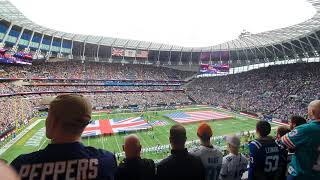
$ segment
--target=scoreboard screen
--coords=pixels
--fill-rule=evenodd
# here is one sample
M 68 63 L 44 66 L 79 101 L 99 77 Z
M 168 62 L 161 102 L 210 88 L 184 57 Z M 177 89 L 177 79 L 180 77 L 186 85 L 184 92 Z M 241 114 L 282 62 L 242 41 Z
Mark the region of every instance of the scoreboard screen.
M 200 65 L 200 73 L 203 74 L 228 74 L 230 69 L 230 65 L 228 64 L 204 64 Z

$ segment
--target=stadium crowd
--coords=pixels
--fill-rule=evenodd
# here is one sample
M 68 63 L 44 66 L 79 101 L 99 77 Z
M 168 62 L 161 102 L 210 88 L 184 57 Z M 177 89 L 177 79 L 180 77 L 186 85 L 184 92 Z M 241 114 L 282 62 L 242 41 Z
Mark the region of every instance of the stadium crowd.
M 26 86 L 27 81 L 4 81 L 0 83 L 0 94 L 8 94 L 28 92 L 53 91 L 49 94 L 31 94 L 0 97 L 0 134 L 28 123 L 31 118 L 37 115 L 43 97 L 50 96 L 59 96 L 49 105 L 58 107 L 54 112 L 49 112 L 48 137 L 54 141 L 42 153 L 42 158 L 30 161 L 34 156 L 21 156 L 12 163 L 20 176 L 28 178 L 33 175 L 30 170 L 31 166 L 24 166 L 24 164 L 35 164 L 43 163 L 49 171 L 53 159 L 61 161 L 65 160 L 87 158 L 92 167 L 93 173 L 80 172 L 80 176 L 107 179 L 125 179 L 129 176 L 139 179 L 143 177 L 165 179 L 178 178 L 189 179 L 240 179 L 246 168 L 246 164 L 249 163 L 249 179 L 272 179 L 280 173 L 282 178 L 277 179 L 284 179 L 287 172 L 287 152 L 295 152 L 288 170 L 290 179 L 319 179 L 319 174 L 310 168 L 311 163 L 318 170 L 317 153 L 319 144 L 317 137 L 313 141 L 302 139 L 300 133 L 307 137 L 315 133 L 319 133 L 320 101 L 312 101 L 320 98 L 320 63 L 310 63 L 308 64 L 298 64 L 274 66 L 251 71 L 239 74 L 212 78 L 202 78 L 196 79 L 187 84 L 186 91 L 181 91 L 181 86 L 48 86 Z M 61 146 L 65 147 L 66 152 L 82 150 L 88 152 L 85 146 L 78 142 L 78 136 L 90 119 L 91 111 L 83 107 L 84 102 L 78 95 L 60 95 L 59 91 L 88 91 L 81 94 L 88 99 L 93 108 L 127 107 L 132 106 L 149 107 L 159 105 L 183 104 L 202 103 L 225 107 L 237 111 L 244 111 L 267 115 L 272 114 L 273 118 L 289 121 L 292 132 L 288 134 L 286 129 L 279 129 L 275 140 L 270 137 L 271 125 L 265 121 L 258 122 L 256 129 L 258 138 L 249 144 L 249 154 L 251 161 L 247 162 L 247 158 L 238 151 L 241 146 L 238 137 L 226 137 L 227 147 L 230 153 L 223 158 L 221 152 L 211 144 L 212 131 L 210 127 L 202 124 L 197 133 L 200 143 L 196 146 L 186 146 L 186 140 L 185 129 L 181 126 L 173 126 L 170 131 L 171 155 L 156 166 L 152 160 L 145 160 L 140 158 L 141 146 L 137 137 L 133 136 L 127 137 L 124 145 L 125 159 L 117 168 L 114 155 L 108 152 L 90 149 L 91 152 L 85 155 L 80 151 L 78 155 L 73 153 L 60 156 L 58 152 L 54 158 L 48 156 L 50 151 L 61 151 Z M 96 63 L 63 62 L 55 62 L 58 68 L 42 63 L 31 67 L 2 65 L 2 69 L 7 73 L 1 73 L 3 77 L 29 78 L 36 77 L 65 78 L 119 79 L 168 80 L 184 79 L 193 74 L 162 68 L 158 69 L 148 66 L 108 64 L 108 66 L 102 66 Z M 272 159 L 277 155 L 277 160 L 273 159 L 277 166 L 259 169 L 268 160 L 259 158 L 269 158 L 261 151 L 270 151 Z M 96 90 L 125 91 L 133 90 L 159 91 L 161 92 L 126 92 L 92 93 Z M 310 120 L 309 125 L 302 125 L 296 121 L 294 115 L 300 115 L 300 120 L 308 115 Z M 313 147 L 310 158 L 301 159 L 306 151 L 303 147 Z M 65 103 L 74 103 L 74 108 L 59 108 L 58 104 L 63 107 Z M 50 171 L 44 173 L 40 175 L 51 177 Z M 67 174 L 61 173 L 53 176 L 57 178 Z M 212 159 L 205 159 L 207 154 L 212 154 Z M 83 116 L 75 117 L 80 114 L 74 112 L 84 112 Z M 302 166 L 298 163 L 307 163 L 309 166 Z M 93 166 L 98 167 L 100 163 L 104 164 L 96 170 Z M 78 120 L 75 122 L 62 122 L 68 120 Z M 105 168 L 107 172 L 101 172 L 100 168 Z M 61 74 L 61 70 L 66 68 L 66 72 Z M 62 132 L 69 129 L 70 133 Z M 185 147 L 191 147 L 188 152 Z M 50 129 L 57 126 L 61 128 Z M 233 178 L 228 176 L 234 174 Z M 170 89 L 175 91 L 165 91 Z
M 133 134 L 126 136 L 122 147 L 126 158 L 118 165 L 114 154 L 105 150 L 86 146 L 81 143 L 81 135 L 87 124 L 90 123 L 92 108 L 90 101 L 85 97 L 77 95 L 58 95 L 50 104 L 49 113 L 46 122 L 46 136 L 52 141 L 44 149 L 28 154 L 21 155 L 11 162 L 11 166 L 22 179 L 68 179 L 72 178 L 81 179 L 88 179 L 125 180 L 129 179 L 140 180 L 152 179 L 167 180 L 175 179 L 188 180 L 237 180 L 241 179 L 248 166 L 248 180 L 298 180 L 302 179 L 315 180 L 320 179 L 319 151 L 320 139 L 315 137 L 320 136 L 320 100 L 315 100 L 309 103 L 307 111 L 309 122 L 301 117 L 296 116 L 291 119 L 290 130 L 285 126 L 278 127 L 276 137 L 270 136 L 271 126 L 268 121 L 256 121 L 256 132 L 257 138 L 249 143 L 250 158 L 240 153 L 241 142 L 238 136 L 232 135 L 224 138 L 227 144 L 228 154 L 224 156 L 217 146 L 212 145 L 213 130 L 207 123 L 200 123 L 196 133 L 199 139 L 200 145 L 190 149 L 186 149 L 187 131 L 182 125 L 176 124 L 171 127 L 169 133 L 169 140 L 171 147 L 171 154 L 156 165 L 153 160 L 141 158 L 142 147 L 138 136 Z M 12 179 L 18 179 L 8 166 L 1 164 L 0 175 L 8 173 Z M 289 163 L 289 151 L 294 152 Z
M 297 64 L 274 66 L 269 67 L 238 74 L 211 78 L 199 78 L 188 84 L 188 93 L 196 102 L 212 104 L 216 106 L 220 106 L 239 111 L 243 111 L 266 114 L 267 115 L 272 114 L 274 119 L 276 118 L 286 122 L 291 115 L 300 115 L 305 116 L 308 102 L 309 102 L 320 97 L 320 89 L 319 85 L 320 81 L 320 63 L 300 63 L 302 64 Z
M 173 91 L 174 92 L 132 92 L 96 93 L 81 93 L 85 96 L 90 100 L 93 105 L 93 108 L 105 108 L 120 107 L 124 108 L 129 106 L 148 107 L 159 105 L 166 106 L 173 104 L 192 104 L 191 100 L 186 96 L 184 92 L 178 91 L 177 92 Z M 14 128 L 15 127 L 19 128 L 20 126 L 28 123 L 30 119 L 38 115 L 38 110 L 41 105 L 41 101 L 44 97 L 51 96 L 55 96 L 59 94 L 53 93 L 51 94 L 46 94 L 38 95 L 40 94 L 8 97 L 0 97 L 0 135 L 5 132 Z M 62 88 L 61 90 L 66 90 Z
M 0 75 L 1 78 L 26 78 L 23 80 L 4 80 L 0 82 L 0 94 L 4 95 L 24 93 L 51 92 L 50 95 L 53 96 L 65 92 L 74 92 L 83 91 L 88 92 L 83 94 L 89 97 L 95 107 L 125 107 L 130 105 L 147 106 L 151 106 L 159 104 L 166 105 L 175 104 L 192 103 L 182 91 L 165 92 L 168 90 L 181 90 L 180 85 L 169 85 L 165 82 L 160 82 L 167 80 L 183 80 L 193 74 L 192 72 L 184 72 L 162 67 L 158 67 L 142 65 L 129 65 L 89 62 L 82 63 L 79 61 L 72 61 L 70 62 L 57 62 L 35 63 L 31 66 L 15 66 L 4 64 L 0 65 L 1 72 Z M 4 97 L 0 97 L 1 108 L 0 117 L 0 135 L 16 126 L 19 127 L 24 124 L 30 119 L 36 115 L 36 109 L 39 105 L 40 100 L 45 94 L 42 95 L 38 94 L 30 95 L 20 95 Z M 142 80 L 142 83 L 150 84 L 146 86 L 119 85 L 105 86 L 101 85 L 107 83 L 109 79 L 120 80 Z M 30 83 L 82 83 L 85 85 L 71 85 L 62 86 L 43 85 L 45 86 L 27 85 Z M 163 92 L 147 92 L 103 93 L 90 93 L 95 91 L 165 91 Z M 32 78 L 67 78 L 64 80 L 29 80 Z M 82 80 L 67 80 L 69 79 L 84 79 Z M 110 82 L 116 85 L 117 82 Z M 159 85 L 156 86 L 152 85 L 155 83 Z M 98 82 L 100 85 L 96 85 Z
M 40 103 L 41 99 L 39 95 L 35 95 L 31 96 L 26 96 L 16 97 L 10 98 L 12 97 L 6 97 L 0 98 L 0 120 L 1 118 L 0 127 L 0 134 L 1 134 L 9 130 L 11 130 L 15 127 L 20 127 L 20 126 L 28 123 L 30 119 L 36 116 L 38 112 L 36 108 L 35 107 Z
M 142 80 L 182 80 L 195 74 L 194 72 L 183 71 L 179 71 L 168 68 L 162 67 L 158 67 L 147 65 L 121 64 L 116 64 L 91 62 L 71 61 L 67 62 L 55 62 L 35 63 L 31 66 L 15 66 L 3 64 L 0 67 L 5 73 L 0 74 L 2 78 L 61 78 L 74 79 L 94 79 L 111 80 L 109 79 L 122 80 L 126 79 L 135 80 L 139 79 Z

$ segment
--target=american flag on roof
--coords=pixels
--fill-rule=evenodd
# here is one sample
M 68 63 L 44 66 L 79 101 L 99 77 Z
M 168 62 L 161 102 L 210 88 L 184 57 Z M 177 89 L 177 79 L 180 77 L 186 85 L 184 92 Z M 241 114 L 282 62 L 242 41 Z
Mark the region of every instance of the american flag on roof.
M 106 120 L 99 120 L 93 121 L 87 126 L 82 134 L 82 137 L 96 136 L 104 134 L 113 134 L 121 132 L 128 132 L 132 131 L 145 130 L 153 127 L 141 117 L 132 117 L 130 118 L 122 118 Z
M 208 111 L 194 111 L 190 112 L 178 112 L 170 114 L 166 114 L 165 116 L 179 123 L 189 123 L 203 121 L 215 120 L 226 119 L 232 118 L 232 116 L 220 112 Z

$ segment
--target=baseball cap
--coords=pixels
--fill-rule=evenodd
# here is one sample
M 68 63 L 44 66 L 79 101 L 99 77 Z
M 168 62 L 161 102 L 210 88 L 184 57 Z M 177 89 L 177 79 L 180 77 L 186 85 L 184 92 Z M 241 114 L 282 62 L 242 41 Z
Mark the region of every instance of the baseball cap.
M 82 95 L 70 94 L 63 94 L 65 95 L 60 95 L 55 98 L 50 104 L 49 110 L 51 111 L 56 118 L 64 124 L 73 125 L 80 127 L 85 127 L 90 122 L 91 118 L 92 106 L 90 102 L 83 96 Z
M 240 138 L 234 135 L 235 136 L 227 136 L 226 138 L 226 142 L 231 145 L 235 147 L 240 147 Z
M 212 137 L 212 133 L 213 135 L 211 127 L 206 123 L 201 123 L 198 128 L 197 132 L 198 136 L 202 137 L 206 136 L 204 137 Z

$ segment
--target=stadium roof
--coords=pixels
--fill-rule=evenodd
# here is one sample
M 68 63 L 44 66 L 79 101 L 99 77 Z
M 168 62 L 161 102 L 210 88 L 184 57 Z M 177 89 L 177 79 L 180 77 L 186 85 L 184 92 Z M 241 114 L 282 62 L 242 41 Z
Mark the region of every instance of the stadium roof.
M 24 16 L 12 3 L 7 0 L 0 0 L 0 20 L 4 19 L 13 23 L 18 26 L 24 27 L 30 30 L 59 38 L 69 39 L 71 40 L 95 44 L 99 44 L 108 46 L 129 48 L 168 51 L 181 51 L 204 52 L 218 50 L 247 49 L 247 48 L 268 46 L 285 42 L 289 40 L 294 40 L 320 29 L 320 0 L 306 0 L 314 6 L 317 12 L 312 18 L 302 23 L 284 28 L 264 32 L 256 34 L 243 33 L 238 39 L 233 40 L 220 44 L 207 47 L 185 47 L 159 43 L 142 41 L 136 40 L 122 39 L 114 37 L 107 37 L 87 35 L 67 33 L 47 28 L 33 22 Z

